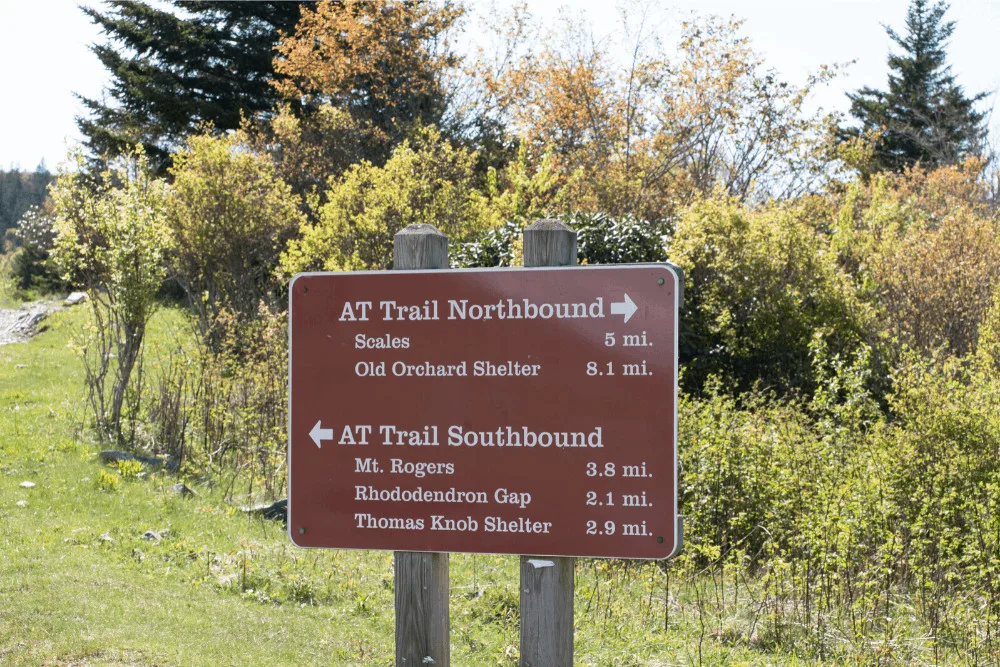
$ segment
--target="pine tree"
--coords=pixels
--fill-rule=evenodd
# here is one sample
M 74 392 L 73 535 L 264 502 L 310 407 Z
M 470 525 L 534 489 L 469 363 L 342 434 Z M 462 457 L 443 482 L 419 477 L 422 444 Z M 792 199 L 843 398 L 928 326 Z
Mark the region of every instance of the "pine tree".
M 901 35 L 888 26 L 884 26 L 888 35 L 901 50 L 899 54 L 889 54 L 888 63 L 890 69 L 887 92 L 866 87 L 848 96 L 851 101 L 851 113 L 861 126 L 842 130 L 842 138 L 855 137 L 874 131 L 881 133 L 876 145 L 869 171 L 900 171 L 919 162 L 928 167 L 954 163 L 981 150 L 986 133 L 985 113 L 976 110 L 976 106 L 987 94 L 981 93 L 968 97 L 957 83 L 946 60 L 946 50 L 956 22 L 943 20 L 950 5 L 940 0 L 932 4 L 926 0 L 912 0 L 906 15 L 906 35 Z
M 7 234 L 7 230 L 15 228 L 23 215 L 33 207 L 41 206 L 47 197 L 47 187 L 54 177 L 44 168 L 44 160 L 33 172 L 23 171 L 19 169 L 0 170 L 0 250 L 2 252 L 5 238 L 10 238 Z
M 82 9 L 108 36 L 107 42 L 91 48 L 112 76 L 103 100 L 79 97 L 90 113 L 76 120 L 94 157 L 119 155 L 137 143 L 143 144 L 150 159 L 161 169 L 166 168 L 168 156 L 184 137 L 205 123 L 220 131 L 238 127 L 243 113 L 248 116 L 271 108 L 277 96 L 271 84 L 273 49 L 279 39 L 279 31 L 291 34 L 300 15 L 300 2 L 229 2 L 170 0 L 173 7 L 163 9 L 141 0 L 110 0 L 108 12 L 86 7 Z

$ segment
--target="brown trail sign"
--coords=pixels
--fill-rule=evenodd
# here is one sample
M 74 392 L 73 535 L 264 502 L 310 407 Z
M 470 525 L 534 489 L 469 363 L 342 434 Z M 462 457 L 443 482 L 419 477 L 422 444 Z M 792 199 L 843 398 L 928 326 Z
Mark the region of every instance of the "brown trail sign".
M 289 532 L 296 545 L 312 547 L 666 559 L 677 547 L 676 413 L 678 275 L 670 265 L 627 265 L 558 268 L 310 274 L 297 275 L 290 288 L 290 466 Z
M 489 345 L 500 346 L 500 350 L 483 349 L 463 337 L 481 333 L 461 326 L 461 334 L 451 344 L 438 335 L 408 332 L 408 324 L 440 322 L 439 316 L 420 317 L 421 303 L 409 304 L 414 310 L 382 303 L 393 298 L 380 299 L 377 308 L 384 309 L 382 320 L 389 325 L 380 328 L 394 329 L 403 326 L 403 334 L 394 335 L 386 330 L 379 336 L 363 331 L 354 334 L 354 352 L 344 342 L 345 330 L 339 324 L 372 322 L 367 313 L 376 311 L 374 299 L 369 306 L 356 309 L 365 311 L 365 317 L 346 317 L 346 309 L 334 318 L 323 310 L 338 299 L 350 304 L 353 315 L 358 302 L 338 291 L 344 282 L 335 287 L 324 285 L 326 299 L 304 299 L 313 280 L 305 280 L 296 293 L 293 280 L 290 306 L 306 304 L 305 310 L 290 307 L 291 323 L 301 334 L 305 326 L 307 345 L 299 347 L 308 357 L 295 356 L 290 352 L 289 488 L 291 499 L 300 498 L 294 505 L 306 510 L 290 518 L 289 529 L 294 541 L 295 535 L 304 536 L 297 541 L 304 546 L 368 545 L 367 532 L 358 541 L 344 542 L 338 531 L 338 522 L 351 512 L 351 503 L 426 504 L 429 512 L 435 502 L 451 505 L 457 501 L 475 505 L 489 504 L 489 497 L 482 503 L 478 491 L 459 499 L 455 487 L 428 487 L 429 491 L 407 489 L 407 499 L 401 484 L 385 493 L 377 488 L 374 496 L 355 481 L 354 500 L 347 493 L 347 505 L 338 505 L 345 500 L 336 496 L 336 490 L 352 483 L 350 461 L 343 470 L 344 457 L 334 453 L 331 460 L 315 457 L 302 434 L 311 421 L 297 412 L 304 402 L 294 402 L 295 368 L 301 368 L 312 379 L 299 388 L 309 397 L 305 409 L 319 412 L 330 409 L 331 401 L 340 400 L 351 410 L 359 401 L 368 401 L 362 407 L 382 406 L 375 415 L 379 424 L 359 424 L 352 412 L 341 423 L 324 425 L 321 417 L 308 431 L 308 437 L 320 451 L 325 441 L 329 452 L 333 443 L 350 447 L 368 447 L 372 445 L 359 443 L 355 435 L 358 432 L 383 436 L 383 446 L 391 450 L 416 448 L 417 451 L 447 451 L 439 442 L 432 444 L 430 422 L 420 428 L 399 427 L 396 408 L 405 402 L 417 402 L 417 408 L 431 405 L 439 381 L 445 378 L 468 379 L 469 359 L 487 352 L 499 352 L 503 363 L 491 361 L 470 377 L 509 381 L 519 379 L 533 381 L 504 386 L 503 383 L 481 386 L 476 380 L 471 387 L 444 386 L 450 396 L 449 409 L 434 418 L 447 417 L 449 422 L 460 422 L 462 438 L 447 446 L 458 450 L 480 447 L 504 448 L 505 453 L 518 447 L 509 424 L 505 444 L 499 444 L 503 428 L 496 428 L 497 442 L 485 445 L 486 431 L 482 431 L 483 439 L 467 443 L 468 420 L 482 417 L 488 406 L 493 406 L 492 418 L 511 421 L 511 409 L 526 403 L 530 411 L 523 413 L 535 424 L 581 423 L 596 416 L 602 425 L 597 427 L 597 440 L 589 440 L 585 431 L 561 431 L 567 434 L 560 448 L 559 431 L 534 431 L 534 447 L 529 445 L 529 432 L 526 429 L 534 427 L 522 425 L 521 450 L 572 449 L 602 451 L 606 442 L 603 430 L 611 423 L 614 438 L 631 402 L 614 393 L 603 403 L 597 399 L 598 412 L 581 411 L 574 401 L 581 386 L 592 391 L 583 393 L 593 399 L 592 392 L 602 395 L 614 389 L 603 381 L 595 391 L 591 383 L 578 386 L 572 375 L 558 379 L 561 366 L 568 368 L 573 360 L 564 353 L 595 352 L 586 358 L 586 378 L 614 378 L 615 358 L 606 361 L 601 353 L 617 358 L 622 374 L 635 380 L 645 380 L 624 388 L 636 396 L 660 396 L 664 404 L 641 400 L 640 403 L 650 403 L 652 413 L 639 415 L 649 422 L 645 431 L 637 434 L 638 440 L 622 439 L 609 455 L 648 454 L 653 463 L 651 472 L 641 467 L 621 468 L 621 479 L 628 478 L 648 489 L 661 489 L 666 485 L 668 521 L 649 524 L 654 532 L 662 525 L 674 527 L 672 543 L 665 536 L 655 536 L 657 544 L 663 544 L 664 553 L 674 553 L 680 548 L 680 524 L 676 512 L 676 346 L 677 346 L 677 313 L 682 291 L 680 277 L 671 266 L 645 267 L 659 271 L 656 284 L 665 290 L 655 290 L 642 315 L 649 317 L 651 336 L 644 330 L 642 336 L 614 328 L 615 318 L 609 320 L 612 331 L 604 331 L 604 348 L 640 348 L 642 364 L 627 354 L 623 358 L 586 341 L 593 331 L 573 326 L 567 331 L 564 322 L 558 325 L 561 335 L 572 334 L 563 341 L 549 332 L 538 336 L 538 340 L 530 338 L 536 331 L 515 326 L 512 332 L 509 327 L 486 331 Z M 448 552 L 395 551 L 396 665 L 438 664 L 447 666 L 450 663 Z M 573 579 L 575 558 L 521 556 L 520 663 L 522 667 L 560 666 L 573 664 Z M 555 296 L 543 290 L 538 303 L 518 292 L 525 284 L 514 284 L 514 292 L 497 291 L 500 287 L 480 278 L 475 283 L 485 292 L 500 299 L 492 309 L 489 303 L 469 305 L 471 296 L 461 305 L 462 313 L 448 318 L 462 323 L 495 320 L 545 320 L 604 319 L 604 297 L 599 297 L 593 312 L 585 300 L 560 315 L 557 302 L 546 303 L 544 299 Z M 378 456 L 389 457 L 392 471 L 392 459 L 399 459 L 402 471 L 394 474 L 428 477 L 431 464 L 438 466 L 438 474 L 454 475 L 457 462 L 475 472 L 464 475 L 489 487 L 500 481 L 488 474 L 483 481 L 482 467 L 526 484 L 532 480 L 530 473 L 520 472 L 533 464 L 530 459 L 526 468 L 522 458 L 520 465 L 491 466 L 491 460 L 480 455 L 439 454 L 437 460 L 429 453 L 428 459 L 421 459 L 422 454 L 377 455 L 372 457 L 355 457 L 353 475 L 379 476 L 386 474 Z M 525 266 L 540 267 L 576 264 L 576 233 L 556 221 L 537 221 L 524 231 Z M 447 267 L 447 238 L 430 225 L 411 225 L 395 236 L 394 269 L 442 269 Z M 385 359 L 361 361 L 354 364 L 354 379 L 345 371 L 343 359 L 359 352 L 395 355 L 393 377 L 430 381 L 433 391 L 422 391 L 420 387 L 407 386 L 405 393 L 392 383 L 388 390 L 373 390 L 371 385 L 356 385 L 354 380 L 362 378 L 387 380 L 390 376 L 376 371 L 363 370 L 384 368 Z M 516 507 L 523 511 L 539 499 L 545 500 L 544 494 L 528 491 L 511 492 L 506 486 L 501 494 L 498 488 L 491 500 L 516 515 Z M 607 313 L 621 317 L 624 328 L 640 309 L 624 288 L 632 289 L 633 295 L 650 288 L 645 280 L 640 288 L 624 285 L 622 301 L 608 301 Z M 424 358 L 424 373 L 408 370 L 420 365 L 405 361 L 411 348 L 410 336 L 424 341 L 424 354 L 429 350 L 438 357 L 464 359 L 464 362 L 430 362 Z M 655 492 L 651 501 L 644 490 L 641 494 L 620 491 L 622 510 L 652 512 L 653 500 L 661 502 Z M 635 538 L 615 547 L 631 549 L 633 544 L 648 546 L 647 524 L 621 522 L 620 535 Z M 606 461 L 603 469 L 589 465 L 601 462 L 588 460 L 585 475 L 591 479 L 592 485 L 612 481 L 619 471 L 613 461 Z M 573 479 L 563 474 L 572 469 L 551 468 L 552 458 L 539 457 L 549 466 L 544 488 L 562 488 L 566 495 L 565 479 Z M 613 537 L 619 531 L 619 522 L 605 523 L 599 528 L 598 519 L 586 519 L 586 536 Z M 607 502 L 595 490 L 587 490 L 585 505 L 592 513 L 595 507 L 611 510 L 614 506 L 615 490 L 609 491 Z M 477 547 L 476 534 L 480 522 L 470 515 L 466 518 L 477 523 L 468 540 L 460 542 L 459 549 L 483 551 Z M 517 541 L 509 548 L 517 553 L 539 544 L 519 537 L 523 531 L 516 532 Z M 445 367 L 449 365 L 464 369 L 453 374 L 430 372 L 428 364 Z M 557 504 L 539 510 L 563 517 L 565 513 Z M 514 307 L 514 299 L 525 298 L 519 318 Z M 292 452 L 297 442 L 303 455 L 295 457 L 296 467 L 292 465 Z M 365 531 L 399 530 L 394 527 L 381 528 L 377 520 L 374 528 L 364 527 Z M 655 438 L 666 433 L 665 447 L 656 448 Z M 366 519 L 371 513 L 366 511 L 354 512 L 354 519 Z M 329 356 L 342 360 L 339 367 L 329 367 Z M 407 465 L 426 464 L 420 474 L 415 466 L 407 473 Z M 461 412 L 470 405 L 476 405 L 481 412 Z M 549 280 L 549 276 L 537 274 L 529 282 L 533 288 L 536 277 Z M 647 382 L 658 368 L 661 373 L 653 383 Z M 292 487 L 293 474 L 297 484 L 307 483 L 305 488 Z M 294 328 L 290 327 L 290 346 L 295 341 Z M 557 370 L 548 376 L 543 376 L 545 367 Z M 512 527 L 513 519 L 497 518 Z M 305 523 L 311 523 L 316 531 L 307 531 Z M 667 300 L 665 319 L 661 300 Z M 671 389 L 663 398 L 662 392 L 665 385 Z M 540 432 L 551 435 L 547 444 Z M 520 361 L 518 355 L 527 355 L 528 361 Z M 449 297 L 448 308 L 457 307 Z M 437 549 L 437 537 L 429 538 Z M 662 501 L 657 516 L 664 514 Z M 661 344 L 655 353 L 648 348 Z M 532 347 L 537 342 L 550 347 Z M 372 458 L 373 464 L 358 464 Z M 663 475 L 663 466 L 673 462 Z M 430 297 L 422 307 L 430 308 Z M 323 273 L 303 278 L 320 278 Z M 664 350 L 670 356 L 664 363 Z M 600 364 L 609 363 L 606 372 Z M 517 517 L 519 527 L 525 518 Z M 654 473 L 661 473 L 654 484 Z M 450 327 L 452 340 L 457 336 Z M 568 510 L 570 516 L 575 511 L 571 506 Z M 502 299 L 509 299 L 505 309 Z M 420 415 L 420 409 L 409 414 Z M 671 421 L 663 424 L 665 415 Z M 603 283 L 595 287 L 609 288 Z M 296 294 L 304 297 L 296 302 Z M 609 280 L 613 274 L 603 274 Z M 517 336 L 529 336 L 520 341 Z M 543 286 L 554 287 L 546 281 Z

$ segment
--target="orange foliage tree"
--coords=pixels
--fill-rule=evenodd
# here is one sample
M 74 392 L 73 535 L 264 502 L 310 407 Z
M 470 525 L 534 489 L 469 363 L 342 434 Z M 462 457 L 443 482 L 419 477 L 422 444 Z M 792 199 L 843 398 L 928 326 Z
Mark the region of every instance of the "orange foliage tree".
M 552 154 L 560 165 L 564 206 L 619 215 L 629 213 L 651 221 L 672 217 L 698 194 L 718 188 L 739 199 L 803 193 L 819 180 L 829 163 L 830 119 L 820 113 L 805 113 L 805 102 L 813 88 L 834 75 L 836 69 L 824 68 L 799 88 L 780 81 L 740 34 L 741 22 L 710 18 L 684 24 L 677 56 L 668 52 L 642 16 L 637 23 L 625 18 L 625 33 L 601 42 L 578 24 L 566 18 L 537 45 L 531 44 L 532 18 L 521 8 L 504 23 L 496 22 L 501 49 L 489 58 L 482 51 L 473 69 L 482 88 L 479 99 L 484 113 L 493 113 L 529 146 L 536 157 Z M 629 44 L 625 58 L 615 54 L 614 44 Z
M 430 125 L 438 123 L 444 115 L 448 101 L 442 81 L 443 73 L 457 62 L 450 49 L 447 35 L 462 13 L 462 9 L 449 3 L 409 2 L 398 0 L 322 0 L 313 9 L 305 8 L 293 34 L 282 35 L 274 65 L 278 77 L 273 84 L 285 98 L 308 110 L 327 105 L 346 111 L 363 134 L 363 158 L 379 164 L 387 159 L 392 149 L 415 124 Z

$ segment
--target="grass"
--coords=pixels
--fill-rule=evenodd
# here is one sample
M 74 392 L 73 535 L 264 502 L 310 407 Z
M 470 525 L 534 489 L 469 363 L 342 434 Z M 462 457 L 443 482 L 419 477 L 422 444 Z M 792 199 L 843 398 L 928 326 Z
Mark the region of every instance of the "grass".
M 53 313 L 43 332 L 28 343 L 0 347 L 0 665 L 107 665 L 393 665 L 393 580 L 391 552 L 300 550 L 290 545 L 281 524 L 248 517 L 224 499 L 223 486 L 204 476 L 175 476 L 162 471 L 103 465 L 92 437 L 80 362 L 69 343 L 88 315 L 85 307 Z M 745 614 L 707 612 L 715 580 L 704 577 L 668 588 L 668 578 L 655 563 L 579 560 L 576 570 L 576 665 L 778 664 L 818 664 L 788 652 Z M 456 665 L 516 665 L 518 656 L 518 560 L 510 556 L 455 555 L 451 559 L 452 662 Z M 165 308 L 154 322 L 150 350 L 164 349 L 185 329 L 183 313 Z M 872 658 L 867 648 L 848 647 L 839 655 L 854 655 L 854 662 L 894 662 Z M 184 498 L 171 489 L 181 480 L 198 493 Z M 158 533 L 160 539 L 146 539 L 147 530 Z

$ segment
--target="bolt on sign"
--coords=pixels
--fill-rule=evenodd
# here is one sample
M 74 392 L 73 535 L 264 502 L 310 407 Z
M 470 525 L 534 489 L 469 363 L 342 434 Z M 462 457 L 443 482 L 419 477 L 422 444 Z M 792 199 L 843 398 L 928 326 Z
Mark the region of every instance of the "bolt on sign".
M 679 276 L 669 264 L 555 268 L 300 274 L 290 285 L 289 533 L 296 546 L 313 547 L 660 559 L 678 550 L 676 426 Z

